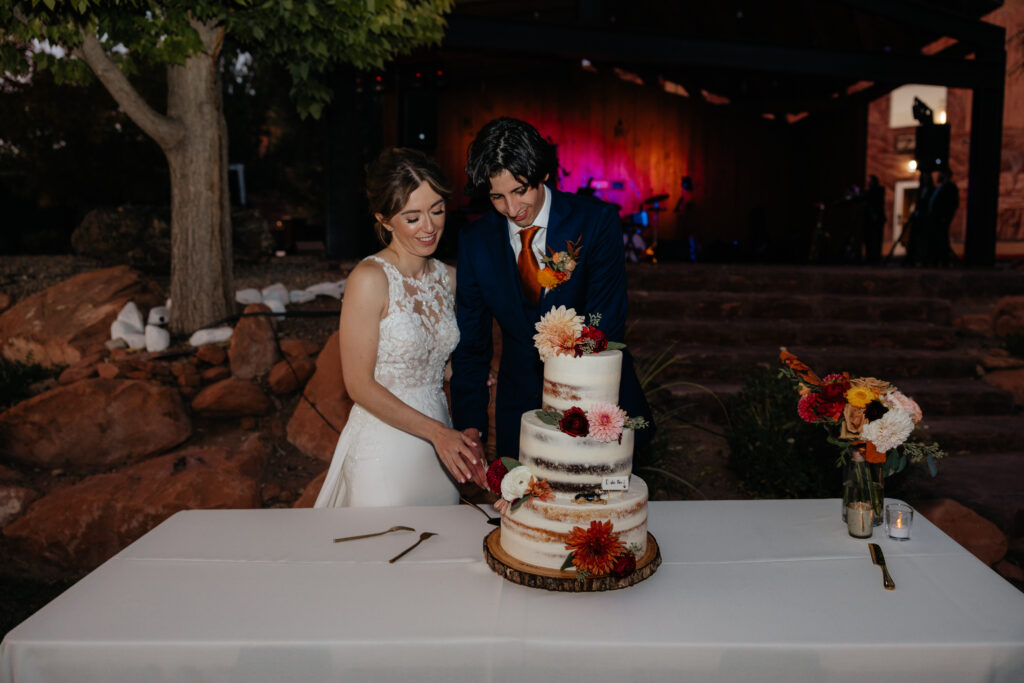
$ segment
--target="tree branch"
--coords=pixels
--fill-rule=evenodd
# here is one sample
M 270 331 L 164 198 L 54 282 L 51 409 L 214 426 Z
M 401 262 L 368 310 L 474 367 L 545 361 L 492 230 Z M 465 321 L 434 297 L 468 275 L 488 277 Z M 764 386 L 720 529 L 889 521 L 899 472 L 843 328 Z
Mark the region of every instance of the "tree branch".
M 73 51 L 73 55 L 81 59 L 87 64 L 124 112 L 149 136 L 155 140 L 164 150 L 175 145 L 185 133 L 182 124 L 154 110 L 137 91 L 124 74 L 105 52 L 98 38 L 94 35 L 83 31 L 82 35 L 83 41 L 81 46 Z

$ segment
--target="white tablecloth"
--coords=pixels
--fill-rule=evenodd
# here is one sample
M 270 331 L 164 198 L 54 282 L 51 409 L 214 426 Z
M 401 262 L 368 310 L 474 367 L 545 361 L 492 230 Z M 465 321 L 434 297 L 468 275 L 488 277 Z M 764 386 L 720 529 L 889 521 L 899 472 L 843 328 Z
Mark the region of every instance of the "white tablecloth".
M 493 529 L 479 512 L 468 507 L 316 510 L 187 511 L 177 514 L 96 570 L 9 633 L 0 647 L 0 681 L 150 682 L 171 681 L 558 681 L 596 683 L 607 681 L 823 681 L 1024 682 L 1024 595 L 921 517 L 916 518 L 911 542 L 897 543 L 876 530 L 897 589 L 883 591 L 880 571 L 869 558 L 866 542 L 848 537 L 835 500 L 669 502 L 651 503 L 649 528 L 659 542 L 664 563 L 652 578 L 626 590 L 589 594 L 552 593 L 511 584 L 495 575 L 483 562 L 482 539 Z M 393 565 L 386 561 L 418 538 L 411 531 L 335 545 L 331 538 L 385 529 L 397 523 L 440 533 Z

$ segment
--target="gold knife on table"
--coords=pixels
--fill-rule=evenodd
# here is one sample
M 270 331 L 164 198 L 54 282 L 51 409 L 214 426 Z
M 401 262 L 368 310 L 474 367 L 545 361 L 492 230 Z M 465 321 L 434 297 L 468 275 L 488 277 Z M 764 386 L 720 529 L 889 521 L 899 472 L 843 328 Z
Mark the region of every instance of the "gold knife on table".
M 878 544 L 873 543 L 869 543 L 869 550 L 873 563 L 881 567 L 883 578 L 883 585 L 886 590 L 893 590 L 895 586 L 894 582 L 887 569 L 886 563 L 883 552 Z

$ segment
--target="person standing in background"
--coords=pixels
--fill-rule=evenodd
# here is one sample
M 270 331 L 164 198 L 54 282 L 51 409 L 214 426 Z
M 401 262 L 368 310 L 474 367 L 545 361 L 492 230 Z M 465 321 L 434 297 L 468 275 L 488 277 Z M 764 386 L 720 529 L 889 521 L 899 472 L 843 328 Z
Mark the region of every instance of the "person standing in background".
M 929 211 L 931 226 L 927 247 L 925 261 L 925 265 L 946 267 L 950 266 L 950 251 L 949 236 L 951 223 L 959 206 L 959 187 L 953 182 L 951 169 L 944 167 L 937 172 L 938 183 L 929 201 Z
M 880 262 L 884 229 L 886 219 L 885 210 L 885 189 L 881 186 L 877 175 L 869 175 L 866 191 L 866 205 L 864 234 L 865 256 L 865 262 L 870 265 L 876 265 Z

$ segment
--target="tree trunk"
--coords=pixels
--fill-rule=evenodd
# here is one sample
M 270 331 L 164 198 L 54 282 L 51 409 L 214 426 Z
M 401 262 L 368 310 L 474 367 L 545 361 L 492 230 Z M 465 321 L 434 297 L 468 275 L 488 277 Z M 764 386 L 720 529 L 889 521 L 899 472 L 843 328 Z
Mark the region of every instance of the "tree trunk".
M 223 110 L 218 65 L 224 29 L 204 26 L 193 22 L 204 43 L 204 51 L 189 58 L 184 65 L 168 67 L 168 117 L 182 123 L 185 133 L 172 145 L 164 148 L 170 167 L 171 195 L 171 328 L 173 332 L 189 334 L 234 314 L 234 301 L 226 126 Z

